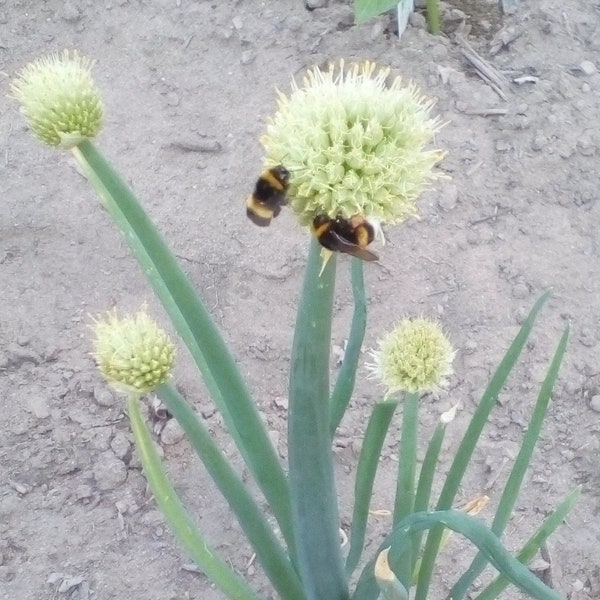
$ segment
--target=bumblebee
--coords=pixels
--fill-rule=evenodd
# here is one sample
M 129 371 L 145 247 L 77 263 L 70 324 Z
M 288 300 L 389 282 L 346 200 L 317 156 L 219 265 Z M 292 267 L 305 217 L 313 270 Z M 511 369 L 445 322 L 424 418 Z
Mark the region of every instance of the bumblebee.
M 340 214 L 334 219 L 325 214 L 320 214 L 315 217 L 313 221 L 314 234 L 321 245 L 329 250 L 344 253 L 366 261 L 375 261 L 380 260 L 378 256 L 366 248 L 375 238 L 376 229 L 363 215 L 356 215 L 346 220 Z
M 287 192 L 289 185 L 290 173 L 283 165 L 277 165 L 263 172 L 257 180 L 253 194 L 247 199 L 246 206 L 246 212 L 248 217 L 254 223 L 259 226 L 268 226 L 273 218 L 277 216 L 281 211 L 281 207 L 287 204 Z

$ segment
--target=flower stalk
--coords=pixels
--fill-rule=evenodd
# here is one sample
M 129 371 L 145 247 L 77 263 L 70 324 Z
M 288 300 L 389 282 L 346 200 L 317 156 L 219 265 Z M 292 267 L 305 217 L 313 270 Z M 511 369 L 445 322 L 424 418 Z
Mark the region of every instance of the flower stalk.
M 302 294 L 298 311 L 292 353 L 289 393 L 288 443 L 289 459 L 289 477 L 298 569 L 308 600 L 347 600 L 349 593 L 342 560 L 339 536 L 339 521 L 329 423 L 329 365 L 333 296 L 335 280 L 335 259 L 330 260 L 320 277 L 320 248 L 314 240 L 310 247 Z

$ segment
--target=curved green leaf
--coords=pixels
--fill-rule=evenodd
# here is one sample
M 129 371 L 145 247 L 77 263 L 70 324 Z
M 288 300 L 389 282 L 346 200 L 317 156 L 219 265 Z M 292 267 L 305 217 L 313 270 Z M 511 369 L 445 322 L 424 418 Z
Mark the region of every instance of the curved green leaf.
M 90 141 L 86 140 L 71 150 L 92 185 L 100 195 L 106 208 L 123 234 L 125 239 L 171 319 L 174 326 L 189 350 L 215 403 L 221 412 L 231 435 L 271 507 L 289 546 L 293 547 L 293 542 L 288 484 L 280 462 L 240 372 L 223 339 L 202 302 L 168 246 L 128 186 Z
M 519 357 L 531 332 L 536 319 L 542 307 L 549 297 L 551 292 L 546 292 L 537 300 L 514 340 L 510 346 L 489 383 L 463 437 L 447 476 L 436 507 L 437 510 L 449 509 L 452 504 L 481 433 L 503 387 Z M 431 530 L 428 534 L 420 567 L 416 592 L 414 600 L 427 600 L 429 588 L 437 554 L 441 543 L 443 529 L 439 527 Z
M 521 446 L 499 502 L 491 528 L 494 533 L 501 536 L 509 520 L 538 439 L 540 434 L 550 401 L 553 388 L 557 378 L 566 349 L 569 333 L 569 327 L 567 326 L 560 340 L 544 380 L 541 386 L 537 401 Z M 466 594 L 469 588 L 478 575 L 482 572 L 486 565 L 485 557 L 480 553 L 474 559 L 468 570 L 463 574 L 451 590 L 448 596 L 448 600 L 461 600 Z
M 378 551 L 390 546 L 388 558 L 391 569 L 396 572 L 411 546 L 414 532 L 435 527 L 445 527 L 461 534 L 474 543 L 496 569 L 513 584 L 536 600 L 565 600 L 562 596 L 547 586 L 524 565 L 516 559 L 506 550 L 497 536 L 481 521 L 460 511 L 448 510 L 428 513 L 414 513 L 402 521 L 386 539 Z M 377 586 L 373 570 L 373 561 L 370 562 L 361 575 L 353 600 L 374 600 L 377 596 Z

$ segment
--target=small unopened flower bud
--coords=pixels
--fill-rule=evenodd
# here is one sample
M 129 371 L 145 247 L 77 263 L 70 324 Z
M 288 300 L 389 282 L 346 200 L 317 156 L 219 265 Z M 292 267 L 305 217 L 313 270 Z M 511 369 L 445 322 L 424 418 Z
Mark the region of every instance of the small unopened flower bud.
M 169 378 L 174 364 L 175 356 L 175 348 L 167 335 L 142 309 L 134 316 L 128 316 L 121 319 L 117 317 L 116 311 L 109 312 L 101 319 L 95 320 L 92 329 L 95 335 L 94 346 L 94 355 L 99 369 L 108 382 L 119 391 L 141 395 L 153 390 Z
M 103 103 L 91 76 L 91 61 L 75 52 L 66 50 L 61 54 L 55 54 L 35 60 L 23 69 L 11 85 L 11 95 L 21 103 L 21 111 L 35 135 L 41 140 L 49 145 L 70 148 L 87 138 L 94 137 L 102 127 L 103 115 Z
M 346 68 L 341 61 L 323 72 L 317 66 L 309 70 L 300 86 L 293 80 L 291 95 L 279 94 L 278 109 L 261 141 L 266 151 L 266 166 L 283 163 L 292 173 L 289 189 L 290 205 L 303 226 L 310 224 L 317 215 L 326 214 L 334 219 L 338 215 L 348 218 L 358 215 L 386 224 L 394 224 L 416 214 L 416 199 L 432 180 L 440 176 L 431 170 L 442 159 L 444 151 L 425 148 L 442 125 L 440 119 L 429 117 L 434 103 L 422 95 L 414 84 L 403 86 L 399 77 L 387 84 L 389 70 L 368 62 Z
M 414 393 L 422 393 L 436 390 L 445 385 L 446 379 L 452 372 L 451 364 L 455 353 L 439 325 L 424 318 L 403 319 L 396 328 L 379 341 L 377 350 L 372 353 L 373 363 L 368 366 L 373 376 L 377 377 L 387 389 L 386 396 L 399 391 Z

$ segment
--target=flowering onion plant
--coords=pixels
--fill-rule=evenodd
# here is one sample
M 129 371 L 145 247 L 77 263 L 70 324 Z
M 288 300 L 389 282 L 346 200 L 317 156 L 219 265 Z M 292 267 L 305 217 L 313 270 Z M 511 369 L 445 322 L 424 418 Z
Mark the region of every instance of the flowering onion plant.
M 500 393 L 527 340 L 547 294 L 536 302 L 488 385 L 464 435 L 437 499 L 432 499 L 432 484 L 444 435 L 455 411 L 444 413 L 429 439 L 420 471 L 417 467 L 419 398 L 445 385 L 455 352 L 439 324 L 422 318 L 401 320 L 371 354 L 370 373 L 386 390 L 372 408 L 357 465 L 353 513 L 347 549 L 340 546 L 338 505 L 331 441 L 351 399 L 365 330 L 366 308 L 362 261 L 351 258 L 354 310 L 345 356 L 334 384 L 330 385 L 331 326 L 337 252 L 322 258 L 318 241 L 311 240 L 294 336 L 289 385 L 288 466 L 281 464 L 243 378 L 205 306 L 139 202 L 91 141 L 102 126 L 103 106 L 90 74 L 91 63 L 72 51 L 31 63 L 15 80 L 11 90 L 34 134 L 46 143 L 70 149 L 122 233 L 190 353 L 230 433 L 278 524 L 278 534 L 190 404 L 177 391 L 169 379 L 176 356 L 174 344 L 146 312 L 120 318 L 115 311 L 94 320 L 94 353 L 102 375 L 127 397 L 127 410 L 144 472 L 155 498 L 178 540 L 197 564 L 229 599 L 259 600 L 259 595 L 238 575 L 200 532 L 167 478 L 140 407 L 142 395 L 156 393 L 178 421 L 241 525 L 274 589 L 282 600 L 407 600 L 412 586 L 416 600 L 426 600 L 436 559 L 450 529 L 467 537 L 480 551 L 470 568 L 458 580 L 448 596 L 456 600 L 465 596 L 475 578 L 490 563 L 500 575 L 476 597 L 482 600 L 494 599 L 510 582 L 539 600 L 561 599 L 524 566 L 566 516 L 579 492 L 575 489 L 541 525 L 515 559 L 499 541 L 509 518 L 542 425 L 567 342 L 565 330 L 541 387 L 528 427 L 490 528 L 474 516 L 486 501 L 478 500 L 462 511 L 451 508 L 477 442 Z M 347 218 L 357 215 L 393 225 L 414 214 L 417 195 L 437 178 L 434 168 L 444 153 L 426 148 L 441 123 L 430 115 L 432 104 L 413 85 L 403 86 L 398 78 L 388 85 L 389 71 L 368 63 L 347 67 L 341 62 L 327 71 L 312 68 L 301 85 L 294 83 L 289 97 L 280 93 L 279 106 L 263 138 L 267 167 L 285 162 L 294 173 L 290 186 L 290 205 L 301 226 L 310 225 L 316 214 Z M 372 489 L 384 440 L 399 404 L 402 408 L 398 472 L 392 529 L 373 556 L 363 557 Z

